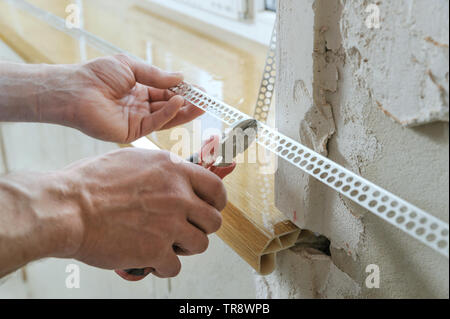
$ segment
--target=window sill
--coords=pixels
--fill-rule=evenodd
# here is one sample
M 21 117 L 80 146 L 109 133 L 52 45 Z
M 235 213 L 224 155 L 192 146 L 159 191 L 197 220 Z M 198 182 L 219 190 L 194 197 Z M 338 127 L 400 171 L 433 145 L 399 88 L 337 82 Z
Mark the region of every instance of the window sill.
M 234 45 L 238 44 L 242 44 L 243 40 L 261 45 L 268 46 L 270 43 L 272 31 L 276 18 L 276 14 L 271 12 L 262 12 L 256 15 L 255 19 L 248 21 L 238 21 L 199 9 L 190 7 L 188 5 L 170 0 L 143 0 L 140 6 L 150 11 L 167 19 L 173 20 L 197 31 L 220 40 Z

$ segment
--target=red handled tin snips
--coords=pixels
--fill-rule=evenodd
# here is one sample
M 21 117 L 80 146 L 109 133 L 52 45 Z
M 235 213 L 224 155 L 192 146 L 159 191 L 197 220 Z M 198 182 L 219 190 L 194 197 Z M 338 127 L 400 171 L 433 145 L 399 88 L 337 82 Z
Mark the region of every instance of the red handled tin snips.
M 187 161 L 200 165 L 209 170 L 218 176 L 223 179 L 228 175 L 233 172 L 236 166 L 234 160 L 239 154 L 244 153 L 256 138 L 258 126 L 256 120 L 250 119 L 239 123 L 223 134 L 222 139 L 218 136 L 213 136 L 203 144 L 201 152 L 191 156 Z M 150 266 L 146 268 L 138 269 L 115 270 L 117 274 L 126 280 L 131 281 L 139 281 L 154 271 Z

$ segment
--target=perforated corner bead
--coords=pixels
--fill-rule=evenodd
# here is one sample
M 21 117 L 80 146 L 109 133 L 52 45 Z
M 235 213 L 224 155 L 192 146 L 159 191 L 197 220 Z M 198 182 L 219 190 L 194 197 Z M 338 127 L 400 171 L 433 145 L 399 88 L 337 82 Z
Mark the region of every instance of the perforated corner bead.
M 338 192 L 399 229 L 447 257 L 449 250 L 449 228 L 448 224 L 393 194 L 310 149 L 290 138 L 272 129 L 264 124 L 260 123 L 258 140 L 259 144 L 300 169 Z
M 170 89 L 174 92 L 183 92 L 181 95 L 190 103 L 205 111 L 216 118 L 230 126 L 237 124 L 239 122 L 250 118 L 249 116 L 242 112 L 222 102 L 215 100 L 215 99 L 199 89 L 188 84 L 183 87 Z
M 261 81 L 260 88 L 254 114 L 254 118 L 262 122 L 266 123 L 268 119 L 271 105 L 274 94 L 275 89 L 276 77 L 276 49 L 277 37 L 276 28 L 277 24 L 275 23 L 274 29 L 272 35 L 268 53 L 263 73 L 263 77 Z
M 448 224 L 382 188 L 376 185 L 294 140 L 280 133 L 261 122 L 258 122 L 258 136 L 257 141 L 261 146 L 297 167 L 304 172 L 315 178 L 389 223 L 405 233 L 415 238 L 427 246 L 448 257 L 449 247 L 449 229 Z M 226 124 L 231 126 L 250 117 L 235 108 L 215 99 L 196 88 L 187 84 L 183 84 L 172 91 L 181 93 L 186 100 L 205 111 Z

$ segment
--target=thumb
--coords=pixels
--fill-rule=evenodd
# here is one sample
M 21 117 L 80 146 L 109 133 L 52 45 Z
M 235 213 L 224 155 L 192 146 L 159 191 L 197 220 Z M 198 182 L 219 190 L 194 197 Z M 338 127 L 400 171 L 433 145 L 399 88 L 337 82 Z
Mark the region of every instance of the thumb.
M 130 57 L 121 55 L 116 57 L 128 65 L 131 69 L 134 74 L 136 81 L 141 84 L 152 87 L 163 89 L 167 89 L 176 86 L 182 82 L 184 78 L 182 74 L 177 72 L 173 73 L 164 71 L 156 67 L 136 60 Z
M 184 99 L 180 96 L 173 96 L 166 104 L 166 105 L 156 112 L 148 115 L 143 119 L 142 126 L 142 130 L 141 135 L 144 136 L 149 134 L 160 129 L 174 118 L 177 114 L 180 109 L 184 104 Z

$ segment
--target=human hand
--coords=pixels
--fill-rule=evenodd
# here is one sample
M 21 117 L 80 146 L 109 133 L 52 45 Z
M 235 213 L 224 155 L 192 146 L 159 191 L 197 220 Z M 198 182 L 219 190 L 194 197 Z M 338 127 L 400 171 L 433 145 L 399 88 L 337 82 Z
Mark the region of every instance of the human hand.
M 150 267 L 155 270 L 153 274 L 160 277 L 174 277 L 180 272 L 181 265 L 177 255 L 191 255 L 204 252 L 209 244 L 207 235 L 217 231 L 221 224 L 220 211 L 226 206 L 226 192 L 220 178 L 202 167 L 186 162 L 176 164 L 167 152 L 132 149 L 123 149 L 98 158 L 85 160 L 74 164 L 63 171 L 63 178 L 77 196 L 67 196 L 74 199 L 80 208 L 80 222 L 71 225 L 79 225 L 78 230 L 72 229 L 71 233 L 77 234 L 72 242 L 77 243 L 76 248 L 64 255 L 97 267 L 108 269 L 121 269 Z M 133 163 L 133 165 L 123 165 L 123 163 Z
M 221 147 L 220 142 L 220 136 L 216 135 L 205 141 L 199 154 L 198 154 L 190 159 L 191 162 L 196 162 L 196 164 L 201 166 L 210 171 L 222 179 L 233 172 L 236 166 L 234 162 L 228 166 L 213 166 L 217 159 L 218 154 L 217 150 Z M 131 281 L 138 281 L 144 279 L 148 275 L 154 271 L 150 266 L 145 268 L 137 269 L 116 270 L 117 274 L 126 280 Z
M 169 73 L 135 60 L 125 55 L 116 56 L 100 58 L 79 66 L 73 77 L 69 79 L 69 84 L 74 90 L 66 90 L 66 97 L 59 99 L 69 106 L 63 124 L 76 128 L 88 135 L 101 140 L 122 143 L 130 143 L 155 131 L 168 129 L 191 121 L 204 113 L 202 110 L 185 101 L 181 96 L 177 96 L 167 89 L 177 85 L 184 79 L 180 73 Z

